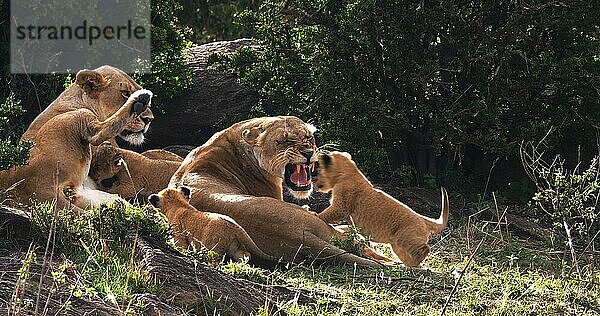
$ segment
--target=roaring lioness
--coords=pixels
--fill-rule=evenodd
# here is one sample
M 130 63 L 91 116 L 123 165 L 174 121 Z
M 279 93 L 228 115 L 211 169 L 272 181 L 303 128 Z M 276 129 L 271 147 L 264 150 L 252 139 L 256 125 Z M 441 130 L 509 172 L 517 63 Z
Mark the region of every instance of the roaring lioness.
M 14 188 L 9 191 L 17 201 L 28 204 L 30 198 L 34 198 L 39 201 L 47 201 L 55 199 L 58 207 L 72 207 L 79 211 L 91 206 L 97 206 L 100 202 L 113 200 L 115 197 L 108 193 L 96 190 L 86 181 L 90 166 L 91 158 L 91 145 L 97 146 L 121 133 L 124 128 L 147 110 L 151 101 L 152 93 L 147 90 L 138 90 L 129 96 L 126 102 L 112 115 L 105 120 L 100 121 L 93 112 L 87 109 L 78 109 L 54 116 L 45 123 L 33 138 L 35 144 L 30 153 L 30 157 L 27 165 L 12 168 L 5 171 L 0 171 L 0 189 Z
M 342 234 L 318 218 L 299 206 L 282 201 L 282 184 L 284 180 L 292 195 L 301 198 L 307 198 L 312 190 L 311 172 L 317 158 L 314 134 L 315 128 L 299 119 L 291 116 L 255 118 L 238 123 L 216 134 L 202 146 L 195 149 L 188 155 L 171 180 L 169 187 L 190 186 L 193 192 L 190 203 L 200 211 L 219 213 L 228 215 L 244 228 L 257 245 L 265 252 L 286 261 L 299 261 L 310 257 L 348 263 L 355 263 L 361 266 L 380 267 L 379 263 L 347 253 L 331 244 L 331 238 Z
M 98 120 L 104 121 L 120 109 L 125 102 L 134 92 L 143 88 L 132 79 L 132 78 L 122 71 L 114 67 L 105 65 L 94 70 L 81 70 L 76 74 L 75 83 L 68 88 L 41 113 L 36 118 L 30 125 L 21 139 L 34 139 L 38 132 L 51 118 L 64 113 L 80 109 L 86 109 L 92 112 Z M 119 132 L 118 136 L 129 143 L 139 146 L 144 140 L 144 135 L 147 131 L 154 116 L 148 107 L 143 113 L 129 122 L 123 130 Z
M 249 261 L 253 254 L 265 260 L 272 261 L 274 258 L 265 253 L 257 246 L 244 229 L 228 216 L 216 213 L 200 212 L 188 203 L 191 192 L 185 185 L 177 189 L 171 188 L 162 189 L 158 194 L 151 194 L 148 199 L 151 204 L 161 210 L 173 227 L 175 240 L 178 246 L 186 248 L 194 243 L 198 248 L 202 246 L 217 253 L 222 256 L 226 255 L 237 261 Z
M 93 155 L 90 169 L 89 176 L 100 190 L 115 194 L 127 199 L 138 198 L 138 201 L 145 202 L 147 197 L 151 194 L 156 193 L 167 187 L 170 179 L 181 163 L 177 161 L 157 159 L 152 159 L 138 153 L 113 146 L 110 142 L 106 142 L 97 147 Z
M 444 188 L 441 189 L 442 195 L 442 209 L 440 217 L 436 220 L 420 215 L 404 204 L 398 201 L 381 190 L 375 189 L 354 163 L 348 153 L 336 152 L 327 153 L 319 156 L 318 173 L 315 183 L 319 191 L 326 192 L 332 191 L 332 205 L 317 216 L 328 223 L 336 223 L 343 220 L 353 223 L 360 228 L 362 233 L 371 237 L 374 242 L 390 243 L 394 252 L 407 267 L 418 267 L 431 250 L 427 243 L 431 233 L 440 233 L 447 225 L 449 210 L 448 196 Z

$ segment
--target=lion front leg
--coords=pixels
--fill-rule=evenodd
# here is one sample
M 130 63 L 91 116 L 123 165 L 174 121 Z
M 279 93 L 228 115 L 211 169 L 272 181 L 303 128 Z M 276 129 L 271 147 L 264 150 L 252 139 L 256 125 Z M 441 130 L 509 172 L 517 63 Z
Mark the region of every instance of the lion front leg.
M 132 94 L 121 108 L 107 119 L 101 122 L 96 120 L 88 124 L 89 136 L 89 141 L 92 145 L 97 146 L 104 142 L 113 138 L 123 131 L 123 130 L 127 124 L 148 109 L 153 95 L 151 91 L 143 89 L 141 89 Z

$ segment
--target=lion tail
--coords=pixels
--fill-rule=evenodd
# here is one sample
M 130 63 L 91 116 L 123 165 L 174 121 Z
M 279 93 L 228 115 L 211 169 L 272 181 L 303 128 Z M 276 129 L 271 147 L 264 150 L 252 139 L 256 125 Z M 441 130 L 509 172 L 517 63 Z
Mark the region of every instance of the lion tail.
M 428 222 L 430 227 L 433 232 L 437 234 L 443 231 L 447 225 L 449 214 L 449 201 L 447 192 L 445 188 L 441 187 L 442 204 L 442 208 L 440 216 L 437 220 L 429 220 Z
M 349 264 L 355 264 L 362 267 L 381 268 L 384 266 L 376 261 L 357 256 L 339 248 L 325 241 L 310 233 L 305 235 L 305 245 L 311 249 L 311 253 L 317 255 L 317 260 L 324 260 Z

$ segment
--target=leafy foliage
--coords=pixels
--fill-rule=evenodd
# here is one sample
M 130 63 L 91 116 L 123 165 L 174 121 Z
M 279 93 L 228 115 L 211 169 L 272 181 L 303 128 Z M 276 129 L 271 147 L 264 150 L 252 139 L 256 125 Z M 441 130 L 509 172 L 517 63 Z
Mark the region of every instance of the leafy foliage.
M 191 74 L 184 62 L 184 49 L 192 45 L 186 38 L 190 32 L 187 28 L 182 26 L 180 21 L 179 16 L 184 10 L 179 1 L 173 0 L 159 0 L 151 2 L 152 10 L 152 14 L 151 18 L 152 26 L 151 32 L 152 36 L 151 43 L 152 47 L 152 73 L 139 76 L 135 76 L 139 84 L 155 92 L 155 102 L 160 108 L 165 109 L 166 101 L 170 99 L 179 92 L 184 90 L 189 87 L 192 82 Z
M 566 168 L 564 159 L 557 155 L 549 162 L 540 148 L 541 144 L 537 146 L 530 143 L 522 147 L 521 153 L 525 169 L 536 185 L 538 190 L 533 197 L 534 204 L 549 215 L 554 225 L 558 228 L 565 229 L 569 239 L 573 233 L 576 242 L 584 244 L 593 242 L 597 232 L 600 231 L 600 222 L 598 201 L 600 200 L 600 156 L 595 156 L 590 162 L 588 167 L 584 169 L 581 163 L 571 171 Z
M 262 0 L 246 0 L 224 1 L 207 1 L 181 0 L 181 4 L 186 9 L 182 11 L 180 20 L 183 25 L 190 28 L 191 33 L 189 37 L 191 41 L 197 44 L 201 44 L 221 40 L 230 40 L 248 36 L 244 26 L 234 22 L 239 13 L 247 9 L 257 9 Z
M 370 237 L 364 238 L 360 233 L 360 228 L 353 225 L 349 225 L 343 233 L 343 238 L 332 236 L 332 242 L 335 246 L 339 248 L 360 256 L 363 252 L 364 248 L 369 245 Z
M 313 119 L 320 128 L 325 142 L 333 142 L 350 151 L 371 175 L 384 175 L 404 165 L 411 166 L 415 184 L 423 184 L 429 174 L 441 179 L 447 171 L 457 167 L 478 167 L 485 153 L 498 157 L 516 159 L 520 140 L 537 138 L 551 126 L 560 128 L 552 142 L 556 148 L 585 143 L 599 119 L 598 78 L 600 67 L 597 20 L 600 14 L 599 3 L 587 1 L 555 2 L 538 1 L 528 2 L 492 1 L 464 2 L 448 1 L 296 0 L 283 2 L 267 0 L 256 10 L 247 11 L 240 15 L 240 24 L 247 25 L 250 33 L 264 47 L 260 51 L 242 50 L 233 56 L 217 58 L 221 66 L 236 69 L 241 83 L 258 90 L 262 98 L 253 114 L 291 114 Z M 474 155 L 471 147 L 482 153 Z
M 15 119 L 23 114 L 23 110 L 20 105 L 20 103 L 11 93 L 0 105 L 0 170 L 6 170 L 14 166 L 22 165 L 26 163 L 29 157 L 29 149 L 34 145 L 28 141 L 22 141 L 19 139 L 21 134 L 23 125 L 15 122 Z

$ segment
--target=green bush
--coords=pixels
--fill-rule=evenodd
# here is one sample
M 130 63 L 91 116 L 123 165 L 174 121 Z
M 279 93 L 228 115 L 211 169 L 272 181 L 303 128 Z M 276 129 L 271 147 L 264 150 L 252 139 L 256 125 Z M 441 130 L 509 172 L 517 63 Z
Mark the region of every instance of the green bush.
M 565 232 L 568 239 L 585 247 L 591 246 L 594 241 L 600 245 L 600 241 L 596 240 L 597 234 L 600 230 L 600 221 L 598 200 L 600 200 L 600 156 L 593 157 L 586 168 L 581 162 L 574 169 L 570 170 L 566 167 L 564 159 L 557 155 L 548 159 L 543 144 L 526 143 L 521 149 L 521 154 L 525 169 L 532 180 L 536 184 L 537 190 L 532 200 L 535 205 L 549 216 L 556 229 Z
M 26 163 L 29 157 L 29 151 L 33 144 L 28 141 L 21 141 L 20 136 L 24 126 L 14 121 L 23 114 L 23 110 L 20 105 L 19 101 L 15 99 L 14 95 L 10 94 L 0 105 L 0 170 L 7 170 L 14 166 L 22 165 Z
M 155 96 L 153 104 L 164 110 L 168 110 L 168 102 L 173 96 L 189 87 L 192 82 L 191 73 L 185 64 L 184 50 L 192 44 L 186 39 L 190 34 L 190 30 L 182 25 L 179 16 L 184 13 L 184 9 L 178 0 L 157 0 L 151 2 L 152 13 L 151 16 L 152 27 L 151 32 L 152 36 L 151 41 L 152 57 L 152 72 L 148 74 L 134 76 L 138 83 L 148 89 L 152 90 Z
M 468 163 L 475 168 L 499 158 L 517 159 L 520 140 L 540 138 L 551 125 L 560 130 L 549 140 L 558 151 L 574 144 L 582 144 L 583 152 L 592 152 L 588 140 L 595 132 L 593 127 L 600 119 L 597 75 L 600 71 L 597 21 L 600 13 L 600 3 L 587 1 L 556 2 L 535 1 L 526 3 L 483 1 L 474 2 L 432 1 L 310 0 L 275 1 L 267 0 L 258 9 L 245 11 L 238 20 L 262 46 L 261 51 L 241 50 L 232 56 L 214 58 L 220 68 L 235 68 L 241 83 L 260 92 L 260 102 L 252 114 L 291 114 L 310 119 L 321 129 L 321 142 L 332 142 L 351 152 L 369 175 L 380 176 L 406 165 L 413 170 L 413 183 L 422 185 L 429 181 L 427 175 L 443 179 L 445 174 Z M 474 148 L 482 154 L 473 155 L 469 148 Z

